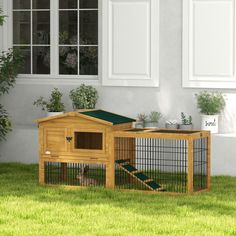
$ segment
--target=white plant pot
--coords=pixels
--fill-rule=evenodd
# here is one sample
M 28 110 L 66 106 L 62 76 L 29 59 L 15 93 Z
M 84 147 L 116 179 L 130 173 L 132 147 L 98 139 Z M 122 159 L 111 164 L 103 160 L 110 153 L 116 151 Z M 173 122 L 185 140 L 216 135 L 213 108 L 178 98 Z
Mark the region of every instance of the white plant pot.
M 158 126 L 158 122 L 146 121 L 144 123 L 144 127 L 147 128 L 157 128 Z
M 60 115 L 64 113 L 65 112 L 47 112 L 47 117 L 51 116 Z
M 218 125 L 219 115 L 201 115 L 202 122 L 201 123 L 201 129 L 203 130 L 207 130 L 212 132 L 210 133 L 218 133 Z
M 192 130 L 193 129 L 193 125 L 191 124 L 188 125 L 180 124 L 179 129 L 184 130 Z
M 144 128 L 144 122 L 137 121 L 139 122 L 135 122 L 134 127 L 137 128 Z
M 172 124 L 166 123 L 165 126 L 166 129 L 178 129 L 179 128 L 179 124 Z

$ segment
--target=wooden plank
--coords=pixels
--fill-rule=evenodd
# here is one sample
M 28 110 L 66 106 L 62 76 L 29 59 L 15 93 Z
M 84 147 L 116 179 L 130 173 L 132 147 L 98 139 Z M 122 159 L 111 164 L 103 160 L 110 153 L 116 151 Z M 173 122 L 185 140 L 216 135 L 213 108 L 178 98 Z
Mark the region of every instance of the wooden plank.
M 44 162 L 42 158 L 42 151 L 44 147 L 44 142 L 43 131 L 43 127 L 41 126 L 39 126 L 39 131 L 38 135 L 39 139 L 38 140 L 38 147 L 39 163 L 39 184 L 43 184 L 45 183 L 44 172 Z
M 112 128 L 113 131 L 124 130 L 132 128 L 132 123 L 126 123 L 122 124 L 114 125 Z
M 211 180 L 211 135 L 209 134 L 207 138 L 207 189 L 210 190 Z
M 149 130 L 149 131 L 142 132 L 138 132 L 120 131 L 116 131 L 113 133 L 114 137 L 120 137 L 145 138 L 152 138 L 167 139 L 184 140 L 188 140 L 186 139 L 192 138 L 192 134 L 185 134 L 167 133 L 163 133 L 153 132 Z M 200 138 L 200 134 L 199 132 L 199 136 Z
M 93 164 L 107 164 L 109 163 L 107 159 L 95 159 L 79 158 L 81 159 L 76 158 L 74 159 L 70 158 L 66 158 L 60 157 L 54 158 L 46 156 L 43 156 L 41 159 L 44 161 L 52 162 L 56 162 L 63 163 L 61 162 L 72 163 L 76 163 Z
M 193 140 L 190 138 L 188 141 L 188 167 L 187 184 L 187 190 L 189 194 L 192 194 L 193 192 Z
M 67 117 L 78 117 L 86 120 L 91 121 L 98 123 L 104 124 L 105 125 L 112 126 L 113 124 L 113 123 L 96 118 L 85 115 L 78 112 L 67 112 L 59 115 L 46 117 L 39 119 L 35 120 L 36 123 L 41 123 L 55 120 L 60 119 Z
M 39 162 L 39 184 L 45 184 L 45 176 L 44 171 L 45 173 L 44 165 L 44 161 L 42 158 Z
M 114 144 L 114 139 L 111 132 L 108 135 L 107 133 L 108 141 L 108 145 L 109 149 L 108 151 L 109 155 L 109 159 L 108 160 L 109 164 L 106 167 L 106 187 L 111 188 L 113 189 L 115 186 L 115 161 Z
M 68 163 L 65 162 L 61 163 L 61 179 L 62 181 L 66 181 L 67 177 L 67 164 Z

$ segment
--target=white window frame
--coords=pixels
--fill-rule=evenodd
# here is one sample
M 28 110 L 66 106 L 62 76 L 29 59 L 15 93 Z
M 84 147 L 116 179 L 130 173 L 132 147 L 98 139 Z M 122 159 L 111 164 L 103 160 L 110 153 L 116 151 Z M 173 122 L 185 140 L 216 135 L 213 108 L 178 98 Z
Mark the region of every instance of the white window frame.
M 50 38 L 51 44 L 50 45 L 51 55 L 54 55 L 50 65 L 51 74 L 22 74 L 18 75 L 17 84 L 64 84 L 68 84 L 72 85 L 75 84 L 79 84 L 85 82 L 89 84 L 95 85 L 99 84 L 99 80 L 101 71 L 101 37 L 101 0 L 98 0 L 98 75 L 59 75 L 59 41 L 58 37 L 59 27 L 59 0 L 51 0 L 50 21 Z M 6 21 L 2 28 L 2 46 L 2 51 L 5 51 L 13 46 L 13 26 L 12 28 L 13 20 L 13 0 L 0 0 L 2 3 L 2 9 L 5 15 L 7 15 Z M 58 43 L 51 43 L 56 41 Z
M 236 89 L 236 59 L 235 61 L 236 53 L 235 46 L 233 50 L 234 58 L 234 66 L 232 75 L 228 76 L 221 75 L 207 76 L 208 75 L 202 76 L 194 75 L 193 68 L 193 51 L 192 47 L 193 37 L 193 19 L 194 15 L 193 10 L 193 4 L 197 2 L 202 3 L 209 1 L 217 3 L 218 2 L 222 2 L 222 0 L 205 0 L 207 1 L 199 0 L 183 0 L 183 24 L 182 45 L 183 43 L 182 52 L 183 57 L 182 64 L 182 86 L 185 88 L 202 88 L 225 89 Z M 235 45 L 236 31 L 236 21 L 235 17 L 236 11 L 236 1 L 232 0 L 234 7 L 233 11 L 234 11 L 234 37 L 233 41 L 234 45 Z M 227 1 L 232 1 L 230 0 L 224 0 Z

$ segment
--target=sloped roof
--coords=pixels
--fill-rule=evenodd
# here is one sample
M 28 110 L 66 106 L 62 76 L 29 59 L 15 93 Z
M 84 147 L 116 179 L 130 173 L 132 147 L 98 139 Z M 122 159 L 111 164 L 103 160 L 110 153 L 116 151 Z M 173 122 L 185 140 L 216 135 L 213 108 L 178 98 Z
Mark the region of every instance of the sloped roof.
M 69 112 L 54 116 L 46 117 L 36 120 L 37 123 L 39 123 L 61 118 L 68 117 L 77 117 L 86 118 L 90 120 L 105 124 L 106 125 L 116 125 L 125 123 L 129 123 L 134 121 L 136 120 L 126 117 L 122 116 L 109 112 L 102 110 L 87 110 L 89 111 L 70 112 Z
M 136 120 L 130 118 L 119 115 L 109 112 L 102 110 L 91 110 L 93 111 L 88 111 L 80 112 L 81 114 L 95 118 L 109 122 L 113 124 L 114 125 L 133 122 Z

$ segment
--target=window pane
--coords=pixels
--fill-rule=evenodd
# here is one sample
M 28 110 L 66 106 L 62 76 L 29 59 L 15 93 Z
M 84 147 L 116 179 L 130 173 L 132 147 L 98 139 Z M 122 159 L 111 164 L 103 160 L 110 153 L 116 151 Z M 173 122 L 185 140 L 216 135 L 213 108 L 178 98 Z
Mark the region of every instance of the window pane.
M 30 74 L 31 72 L 31 53 L 30 49 L 31 50 L 29 46 L 25 47 L 14 47 L 14 49 L 16 49 L 20 51 L 22 56 L 23 56 L 24 62 L 22 67 L 20 71 L 18 72 L 21 74 Z
M 76 9 L 78 8 L 77 4 L 77 0 L 60 0 L 59 3 L 59 9 Z
M 80 75 L 97 75 L 98 73 L 98 48 L 96 47 L 80 47 Z
M 33 9 L 50 9 L 50 0 L 33 0 Z
M 33 44 L 50 44 L 50 15 L 49 11 L 36 11 L 38 12 L 33 12 Z
M 77 22 L 77 11 L 60 11 L 59 22 L 59 31 L 60 29 L 59 38 L 59 43 L 62 44 L 73 44 L 71 45 L 77 44 L 77 27 L 78 29 Z
M 94 44 L 98 44 L 98 12 L 96 11 L 89 11 L 85 10 L 87 11 L 80 11 L 80 43 L 81 45 Z
M 50 74 L 50 47 L 48 46 L 42 47 L 36 46 L 34 47 L 33 48 L 33 74 Z
M 75 132 L 75 141 L 74 145 L 75 149 L 80 149 L 101 150 L 103 149 L 103 135 L 102 133 L 84 132 Z
M 30 44 L 30 12 L 13 12 L 13 43 L 16 44 Z
M 62 74 L 78 74 L 78 60 L 77 51 L 77 47 L 59 47 L 59 55 L 60 59 L 59 64 L 59 73 Z
M 13 0 L 13 9 L 30 9 L 30 0 Z
M 98 0 L 80 0 L 80 9 L 89 8 L 98 8 Z

